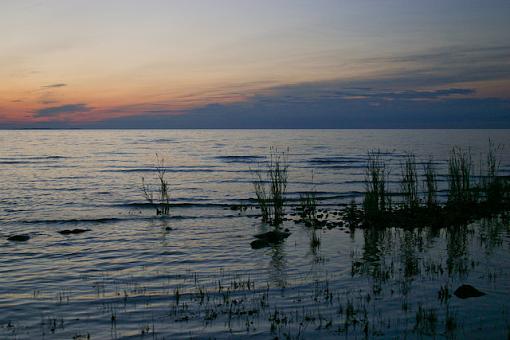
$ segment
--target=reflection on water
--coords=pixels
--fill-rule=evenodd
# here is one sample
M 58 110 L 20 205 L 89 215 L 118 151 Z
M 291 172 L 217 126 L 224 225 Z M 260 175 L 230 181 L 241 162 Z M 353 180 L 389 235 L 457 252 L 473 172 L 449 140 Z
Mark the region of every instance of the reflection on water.
M 286 261 L 284 248 L 285 246 L 281 243 L 273 245 L 270 249 L 270 281 L 278 287 L 282 287 L 282 288 L 287 286 L 286 267 Z

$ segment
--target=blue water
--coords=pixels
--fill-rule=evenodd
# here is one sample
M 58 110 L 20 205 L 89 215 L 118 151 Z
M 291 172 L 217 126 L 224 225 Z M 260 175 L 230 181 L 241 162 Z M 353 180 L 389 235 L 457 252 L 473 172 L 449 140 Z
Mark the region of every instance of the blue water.
M 317 231 L 322 243 L 317 250 L 310 247 L 311 230 L 290 220 L 283 223 L 293 234 L 279 247 L 254 250 L 249 247 L 255 233 L 267 230 L 254 207 L 242 213 L 229 208 L 234 204 L 254 205 L 253 172 L 263 166 L 272 145 L 288 153 L 289 176 L 287 213 L 292 214 L 300 193 L 315 189 L 323 209 L 335 211 L 353 199 L 361 201 L 367 150 L 380 149 L 390 169 L 391 187 L 396 190 L 402 156 L 413 151 L 421 163 L 433 157 L 438 170 L 440 195 L 444 195 L 447 156 L 454 145 L 470 149 L 476 169 L 490 139 L 510 147 L 510 130 L 116 130 L 96 131 L 66 130 L 60 131 L 0 131 L 0 338 L 14 339 L 125 338 L 256 337 L 279 337 L 398 336 L 506 337 L 509 331 L 510 241 L 508 218 L 473 223 L 463 235 L 444 230 L 437 234 L 391 230 L 383 235 L 369 235 L 360 229 L 353 234 L 341 228 Z M 141 192 L 142 176 L 148 184 L 156 184 L 155 153 L 164 158 L 172 205 L 170 217 L 158 217 Z M 461 300 L 454 296 L 442 303 L 437 292 L 444 285 L 452 291 L 462 283 L 470 283 L 488 294 L 480 298 Z M 432 309 L 437 315 L 433 331 L 415 322 L 418 308 Z M 502 175 L 510 175 L 510 156 L 506 149 L 500 152 Z M 29 234 L 29 242 L 10 242 L 5 239 L 12 234 Z M 57 231 L 78 228 L 90 230 L 82 234 L 64 236 Z M 447 315 L 455 318 L 455 328 L 445 331 Z M 387 270 L 389 278 L 383 281 L 378 273 Z M 354 316 L 346 314 L 349 304 L 354 305 Z M 230 296 L 217 286 L 231 287 Z M 286 319 L 275 318 L 275 311 Z

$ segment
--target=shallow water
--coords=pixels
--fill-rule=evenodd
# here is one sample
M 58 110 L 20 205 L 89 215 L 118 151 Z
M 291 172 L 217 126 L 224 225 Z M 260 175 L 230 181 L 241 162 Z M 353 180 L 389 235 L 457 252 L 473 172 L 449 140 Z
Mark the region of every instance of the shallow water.
M 509 333 L 510 237 L 508 218 L 503 217 L 473 223 L 466 231 L 444 230 L 439 232 L 391 230 L 380 233 L 334 229 L 317 231 L 320 247 L 310 247 L 311 232 L 301 224 L 284 222 L 293 234 L 278 247 L 253 250 L 249 245 L 255 233 L 268 229 L 257 219 L 258 211 L 252 208 L 240 213 L 229 208 L 242 201 L 251 206 L 253 171 L 265 161 L 270 145 L 289 152 L 289 214 L 300 193 L 316 188 L 322 208 L 333 210 L 362 195 L 366 150 L 380 148 L 392 168 L 392 180 L 397 179 L 403 154 L 412 150 L 422 162 L 433 156 L 440 173 L 445 174 L 446 160 L 452 145 L 470 147 L 476 166 L 481 152 L 486 152 L 489 138 L 510 148 L 509 130 L 371 130 L 229 131 L 186 130 L 74 131 L 0 131 L 0 338 L 32 339 L 37 338 L 138 338 L 144 335 L 155 338 L 230 337 L 250 335 L 264 338 L 277 335 L 283 337 L 393 336 L 504 337 Z M 156 217 L 153 209 L 145 203 L 141 190 L 141 179 L 155 183 L 155 152 L 165 158 L 172 201 L 171 217 Z M 463 300 L 454 297 L 438 299 L 441 286 L 449 289 L 448 297 L 461 283 L 468 283 L 488 294 L 483 297 Z M 10 234 L 30 234 L 30 241 L 17 243 L 5 240 Z M 502 151 L 502 174 L 510 175 L 510 156 Z M 63 236 L 56 231 L 77 228 L 91 229 L 83 234 Z M 434 316 L 416 321 L 419 309 Z M 445 176 L 440 177 L 440 189 L 445 189 Z

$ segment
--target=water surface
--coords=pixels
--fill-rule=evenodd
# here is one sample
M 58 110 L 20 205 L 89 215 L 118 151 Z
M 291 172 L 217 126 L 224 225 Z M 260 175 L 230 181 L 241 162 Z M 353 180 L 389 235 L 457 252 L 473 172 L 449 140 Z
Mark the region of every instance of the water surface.
M 510 146 L 510 130 L 487 130 L 191 130 L 73 131 L 0 131 L 0 338 L 26 339 L 41 338 L 137 338 L 148 335 L 157 338 L 272 336 L 289 337 L 392 336 L 504 337 L 508 335 L 510 301 L 506 293 L 510 290 L 509 222 L 505 216 L 477 222 L 463 230 L 366 232 L 337 229 L 316 231 L 322 243 L 316 248 L 310 246 L 311 230 L 290 220 L 283 225 L 293 233 L 284 243 L 276 247 L 254 250 L 249 246 L 254 234 L 268 229 L 260 221 L 256 208 L 241 213 L 230 209 L 232 204 L 253 204 L 252 172 L 262 166 L 272 145 L 289 152 L 289 214 L 293 210 L 300 193 L 316 189 L 323 209 L 337 210 L 352 199 L 361 200 L 367 150 L 380 148 L 392 170 L 390 179 L 394 189 L 404 153 L 413 151 L 421 162 L 433 157 L 440 173 L 440 190 L 445 190 L 446 159 L 452 146 L 470 147 L 476 166 L 489 141 Z M 170 218 L 157 217 L 141 193 L 141 178 L 155 184 L 155 153 L 164 157 L 173 205 Z M 482 298 L 462 300 L 450 295 L 461 283 L 469 283 L 488 294 Z M 7 242 L 6 236 L 22 233 L 32 237 L 27 243 Z M 57 231 L 76 228 L 91 229 L 84 234 L 63 236 Z M 510 156 L 502 151 L 502 174 L 510 175 Z M 449 288 L 446 298 L 439 293 Z

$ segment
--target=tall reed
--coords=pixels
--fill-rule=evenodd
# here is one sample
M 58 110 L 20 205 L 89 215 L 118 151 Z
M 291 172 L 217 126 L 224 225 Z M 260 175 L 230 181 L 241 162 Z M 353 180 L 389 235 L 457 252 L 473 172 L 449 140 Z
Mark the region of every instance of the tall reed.
M 276 226 L 280 225 L 283 222 L 286 188 L 287 190 L 288 168 L 287 153 L 281 152 L 275 147 L 271 147 L 269 161 L 265 170 L 260 169 L 256 171 L 256 178 L 253 183 L 257 201 L 261 210 L 263 221 Z
M 310 224 L 314 224 L 318 220 L 317 215 L 317 201 L 316 192 L 313 179 L 313 171 L 312 174 L 312 190 L 308 192 L 302 193 L 300 195 L 299 204 L 299 208 L 300 214 L 303 219 Z
M 489 204 L 493 204 L 499 202 L 503 197 L 503 183 L 501 179 L 498 175 L 500 167 L 501 162 L 497 156 L 503 149 L 502 145 L 495 145 L 493 141 L 489 138 L 489 149 L 487 154 L 486 161 L 487 171 L 483 181 L 483 188 L 485 192 L 486 199 Z
M 166 175 L 166 171 L 164 158 L 160 158 L 158 154 L 156 154 L 156 162 L 155 167 L 157 175 L 158 181 L 157 189 L 153 189 L 150 185 L 145 183 L 144 177 L 142 177 L 142 192 L 145 198 L 156 210 L 156 215 L 169 215 L 170 211 L 170 201 L 169 186 L 168 182 L 165 177 Z
M 388 174 L 385 163 L 382 159 L 380 150 L 376 151 L 368 151 L 368 159 L 365 177 L 365 194 L 363 202 L 363 209 L 366 221 L 369 223 L 373 222 L 381 217 L 386 211 L 386 207 L 388 199 L 387 186 L 387 178 Z
M 464 150 L 454 146 L 451 151 L 448 163 L 448 203 L 451 205 L 455 205 L 472 202 L 474 198 L 474 192 L 476 188 L 473 186 L 472 179 L 473 164 L 470 150 Z
M 426 203 L 428 208 L 431 208 L 437 206 L 437 177 L 436 170 L 432 158 L 430 158 L 424 166 L 424 175 L 425 179 L 424 182 L 424 191 L 426 194 Z
M 416 167 L 416 159 L 414 154 L 408 153 L 405 157 L 404 162 L 401 166 L 401 188 L 402 194 L 404 201 L 404 206 L 409 209 L 414 209 L 419 206 L 418 191 L 418 179 Z

